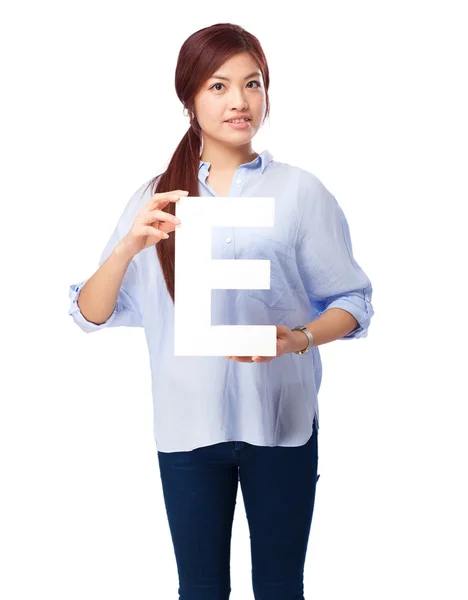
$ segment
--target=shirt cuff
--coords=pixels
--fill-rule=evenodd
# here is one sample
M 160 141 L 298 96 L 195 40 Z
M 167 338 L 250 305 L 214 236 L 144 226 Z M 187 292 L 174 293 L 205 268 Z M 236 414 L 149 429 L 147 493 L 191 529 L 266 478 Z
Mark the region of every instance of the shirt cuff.
M 72 316 L 75 322 L 81 329 L 87 333 L 90 333 L 109 326 L 116 317 L 119 310 L 117 302 L 112 313 L 105 323 L 100 324 L 96 324 L 89 321 L 82 314 L 78 305 L 77 301 L 82 288 L 87 280 L 85 280 L 77 284 L 72 284 L 69 289 L 69 297 L 71 301 L 68 311 L 68 315 Z
M 333 308 L 339 308 L 345 310 L 354 316 L 360 327 L 339 339 L 347 340 L 367 337 L 371 318 L 373 316 L 374 312 L 371 302 L 371 298 L 369 293 L 365 291 L 363 294 L 351 293 L 339 297 L 327 304 L 326 310 Z

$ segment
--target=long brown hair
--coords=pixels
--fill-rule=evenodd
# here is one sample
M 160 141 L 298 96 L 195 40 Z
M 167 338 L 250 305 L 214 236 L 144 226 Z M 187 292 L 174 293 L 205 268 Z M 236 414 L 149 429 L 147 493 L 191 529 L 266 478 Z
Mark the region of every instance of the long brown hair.
M 182 189 L 189 191 L 189 196 L 198 196 L 198 178 L 202 133 L 194 111 L 194 98 L 202 86 L 222 64 L 235 55 L 247 51 L 256 60 L 262 73 L 266 98 L 266 110 L 264 120 L 269 116 L 270 109 L 268 93 L 269 85 L 269 71 L 266 59 L 258 39 L 240 26 L 229 23 L 220 23 L 199 30 L 188 37 L 180 49 L 175 74 L 175 86 L 177 95 L 190 116 L 190 126 L 174 152 L 165 172 L 154 177 L 148 184 L 147 188 L 151 187 L 153 193 Z M 174 289 L 175 277 L 175 238 L 171 234 L 168 239 L 161 240 L 155 247 L 167 288 L 173 301 L 175 297 Z M 173 215 L 175 214 L 175 203 L 170 202 L 163 210 Z

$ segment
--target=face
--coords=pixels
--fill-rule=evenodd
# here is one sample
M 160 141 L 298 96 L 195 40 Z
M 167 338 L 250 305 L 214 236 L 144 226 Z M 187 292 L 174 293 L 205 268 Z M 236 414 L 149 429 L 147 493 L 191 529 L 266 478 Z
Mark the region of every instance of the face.
M 211 138 L 219 142 L 236 147 L 248 144 L 260 128 L 265 114 L 266 106 L 266 99 L 262 75 L 257 63 L 247 51 L 236 55 L 224 63 L 202 87 L 195 97 L 195 114 L 203 133 L 204 139 Z M 245 112 L 251 119 L 246 125 L 238 126 L 232 126 L 225 121 Z

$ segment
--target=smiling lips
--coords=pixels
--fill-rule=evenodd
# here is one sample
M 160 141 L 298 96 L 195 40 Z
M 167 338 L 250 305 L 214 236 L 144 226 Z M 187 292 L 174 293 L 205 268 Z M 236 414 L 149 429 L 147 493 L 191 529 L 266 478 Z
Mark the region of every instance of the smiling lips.
M 242 129 L 246 129 L 250 127 L 250 118 L 249 120 L 233 122 L 229 121 L 225 121 L 225 123 L 230 125 L 231 127 L 232 128 L 240 130 Z

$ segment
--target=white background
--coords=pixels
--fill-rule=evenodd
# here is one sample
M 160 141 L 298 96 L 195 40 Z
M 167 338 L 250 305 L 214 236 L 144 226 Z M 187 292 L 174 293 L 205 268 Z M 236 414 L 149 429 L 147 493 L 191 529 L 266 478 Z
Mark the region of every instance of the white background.
M 466 273 L 467 142 L 466 27 L 461 2 L 288 2 L 276 6 L 255 2 L 223 8 L 219 3 L 93 2 L 17 2 L 2 10 L 1 247 L 2 359 L 0 433 L 0 528 L 1 597 L 6 600 L 176 599 L 179 580 L 164 505 L 153 433 L 149 359 L 142 329 L 116 328 L 90 336 L 80 331 L 67 314 L 69 285 L 93 274 L 102 250 L 130 196 L 145 182 L 164 169 L 189 124 L 174 90 L 174 73 L 180 45 L 196 30 L 220 22 L 237 22 L 259 38 L 271 71 L 271 117 L 252 143 L 256 153 L 268 147 L 276 160 L 303 167 L 318 176 L 337 199 L 349 221 L 355 257 L 373 283 L 375 315 L 367 338 L 321 346 L 324 374 L 320 392 L 319 479 L 305 570 L 305 596 L 316 600 L 467 599 L 467 498 Z M 252 600 L 249 533 L 239 486 L 232 541 L 232 600 Z

